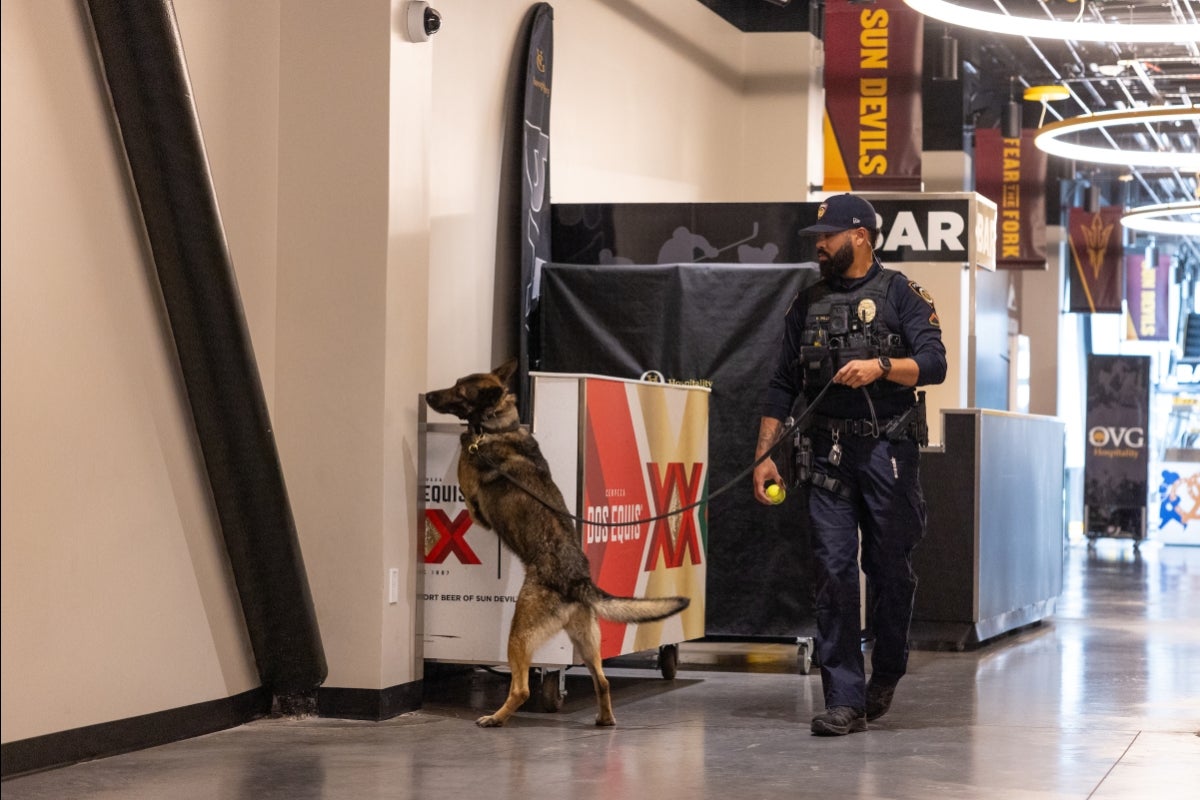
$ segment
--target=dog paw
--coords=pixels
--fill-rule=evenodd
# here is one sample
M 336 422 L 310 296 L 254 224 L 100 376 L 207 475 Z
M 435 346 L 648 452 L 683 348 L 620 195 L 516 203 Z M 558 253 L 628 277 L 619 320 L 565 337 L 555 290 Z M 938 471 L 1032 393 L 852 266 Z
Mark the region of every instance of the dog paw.
M 596 726 L 601 727 L 616 726 L 616 721 L 614 717 L 610 715 L 607 716 L 603 715 L 598 715 L 595 722 Z
M 499 727 L 503 725 L 503 720 L 499 719 L 494 715 L 488 715 L 477 718 L 476 722 L 477 726 L 486 728 L 491 727 Z

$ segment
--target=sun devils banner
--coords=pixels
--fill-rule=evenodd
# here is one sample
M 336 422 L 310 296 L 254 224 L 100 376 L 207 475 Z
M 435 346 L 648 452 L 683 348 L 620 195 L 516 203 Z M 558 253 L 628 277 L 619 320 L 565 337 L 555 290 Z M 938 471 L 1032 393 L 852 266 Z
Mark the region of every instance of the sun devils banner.
M 1125 257 L 1125 298 L 1127 302 L 1127 327 L 1126 338 L 1130 340 L 1169 341 L 1168 322 L 1168 279 L 1170 267 L 1170 256 L 1160 252 L 1157 264 L 1148 263 L 1143 254 L 1131 254 Z
M 824 190 L 829 191 L 920 191 L 921 185 L 922 116 L 921 111 L 921 70 L 923 55 L 922 16 L 899 0 L 878 0 L 868 5 L 847 0 L 827 0 L 825 15 L 825 49 Z
M 1068 215 L 1068 237 L 1071 265 L 1069 273 L 1069 311 L 1083 313 L 1117 313 L 1122 311 L 1122 235 L 1120 221 L 1122 210 L 1120 206 L 1101 207 L 1098 213 L 1093 214 L 1082 208 L 1070 208 Z
M 986 128 L 975 131 L 975 170 L 976 190 L 997 204 L 997 269 L 1046 269 L 1044 188 L 1047 166 L 1047 155 L 1032 144 L 1036 131 L 1023 131 L 1019 139 L 1003 137 L 997 129 Z

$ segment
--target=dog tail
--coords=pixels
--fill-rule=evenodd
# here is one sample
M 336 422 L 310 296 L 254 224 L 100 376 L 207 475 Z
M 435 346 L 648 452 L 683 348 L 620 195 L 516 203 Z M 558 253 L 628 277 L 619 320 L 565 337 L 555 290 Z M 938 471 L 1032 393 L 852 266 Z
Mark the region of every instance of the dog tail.
M 682 611 L 690 605 L 690 599 L 685 597 L 640 598 L 620 597 L 613 596 L 601 591 L 600 597 L 592 601 L 591 605 L 598 616 L 614 622 L 637 623 L 648 622 L 666 618 Z

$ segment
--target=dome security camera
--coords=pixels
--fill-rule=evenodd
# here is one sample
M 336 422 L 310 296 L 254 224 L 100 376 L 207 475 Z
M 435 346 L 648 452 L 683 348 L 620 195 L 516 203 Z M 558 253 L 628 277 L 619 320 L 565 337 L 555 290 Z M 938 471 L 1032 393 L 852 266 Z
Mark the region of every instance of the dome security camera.
M 415 0 L 407 6 L 407 28 L 410 40 L 414 42 L 428 42 L 432 35 L 438 32 L 441 26 L 441 14 L 422 0 Z

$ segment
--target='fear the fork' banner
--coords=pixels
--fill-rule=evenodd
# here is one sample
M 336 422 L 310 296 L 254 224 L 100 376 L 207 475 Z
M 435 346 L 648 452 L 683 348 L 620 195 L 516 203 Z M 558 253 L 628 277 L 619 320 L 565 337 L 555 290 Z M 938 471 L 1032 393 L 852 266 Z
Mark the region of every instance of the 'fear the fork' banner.
M 1119 313 L 1122 309 L 1122 236 L 1120 220 L 1122 212 L 1121 207 L 1109 206 L 1094 214 L 1082 208 L 1070 208 L 1068 214 L 1068 239 L 1070 247 L 1069 296 L 1069 311 L 1079 313 Z
M 997 129 L 986 128 L 975 130 L 975 168 L 976 190 L 997 204 L 997 251 L 996 266 L 1000 269 L 1031 269 L 1042 270 L 1046 269 L 1045 239 L 1045 183 L 1047 168 L 1047 155 L 1033 144 L 1034 130 L 1023 131 L 1021 138 L 1004 138 Z
M 921 149 L 922 145 L 921 74 L 923 54 L 922 17 L 900 0 L 877 0 L 869 5 L 845 0 L 827 0 L 825 15 L 825 52 L 824 191 L 921 191 Z

